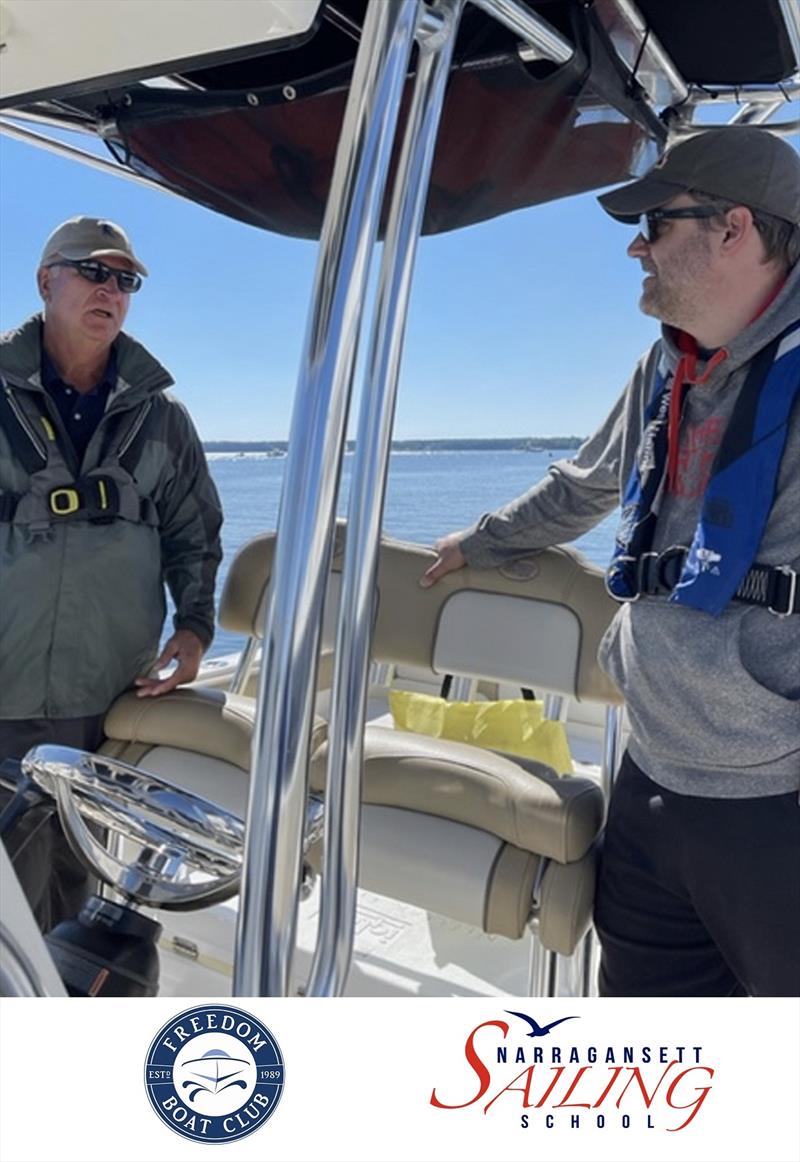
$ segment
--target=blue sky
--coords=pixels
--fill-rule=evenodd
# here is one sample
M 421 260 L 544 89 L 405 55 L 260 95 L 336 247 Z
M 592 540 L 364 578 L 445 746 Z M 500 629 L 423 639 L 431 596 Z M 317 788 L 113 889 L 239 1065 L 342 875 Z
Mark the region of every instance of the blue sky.
M 638 313 L 639 265 L 624 254 L 632 232 L 608 219 L 589 195 L 526 210 L 449 235 L 421 239 L 408 327 L 395 430 L 396 438 L 588 434 L 603 418 L 626 381 L 635 360 L 657 334 L 655 323 Z M 39 307 L 34 274 L 44 237 L 61 221 L 79 212 L 112 218 L 126 227 L 151 275 L 132 304 L 126 328 L 149 347 L 171 371 L 204 439 L 286 439 L 316 255 L 316 244 L 265 233 L 170 196 L 98 172 L 0 136 L 0 327 L 13 327 Z

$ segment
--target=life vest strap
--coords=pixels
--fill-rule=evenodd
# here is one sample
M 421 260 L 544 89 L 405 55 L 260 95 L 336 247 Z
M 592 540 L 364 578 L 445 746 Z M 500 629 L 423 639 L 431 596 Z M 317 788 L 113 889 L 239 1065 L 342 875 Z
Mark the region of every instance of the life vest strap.
M 772 614 L 781 617 L 800 612 L 800 586 L 797 571 L 788 565 L 771 566 L 755 562 L 746 573 L 732 599 L 742 603 L 764 607 Z M 630 596 L 621 597 L 609 590 L 610 595 L 616 600 L 623 603 L 637 600 L 642 596 L 669 595 L 678 585 L 689 550 L 686 545 L 673 545 L 660 553 L 646 552 L 636 557 L 625 557 L 625 562 L 634 581 L 634 587 Z M 714 561 L 708 561 L 708 567 L 713 569 Z
M 115 479 L 106 475 L 93 475 L 56 485 L 45 494 L 44 501 L 48 518 L 55 524 L 65 520 L 77 520 L 98 523 L 110 522 L 120 517 L 137 520 L 150 525 L 157 525 L 157 512 L 149 498 L 139 497 L 139 512 L 121 511 L 121 497 L 119 485 Z M 23 493 L 2 493 L 0 497 L 0 523 L 13 523 L 18 506 L 27 495 Z

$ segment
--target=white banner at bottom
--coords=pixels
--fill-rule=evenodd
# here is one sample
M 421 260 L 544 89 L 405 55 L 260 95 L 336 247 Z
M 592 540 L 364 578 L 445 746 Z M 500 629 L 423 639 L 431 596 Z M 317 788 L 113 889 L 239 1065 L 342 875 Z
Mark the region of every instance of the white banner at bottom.
M 674 1160 L 794 1162 L 800 1155 L 798 1100 L 800 1089 L 800 1000 L 552 1000 L 506 997 L 477 999 L 8 1000 L 0 1001 L 0 1157 L 5 1162 L 147 1162 L 213 1157 L 301 1162 L 398 1162 L 409 1159 L 474 1160 Z

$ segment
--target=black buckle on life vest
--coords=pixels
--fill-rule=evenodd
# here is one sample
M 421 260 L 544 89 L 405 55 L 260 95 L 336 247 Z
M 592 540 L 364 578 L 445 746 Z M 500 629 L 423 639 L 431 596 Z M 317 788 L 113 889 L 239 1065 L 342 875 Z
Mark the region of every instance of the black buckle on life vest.
M 73 484 L 52 488 L 48 496 L 48 505 L 51 513 L 56 517 L 82 519 L 101 521 L 113 519 L 119 513 L 119 491 L 116 481 L 107 476 L 95 476 L 80 479 Z
M 767 607 L 769 612 L 778 617 L 785 617 L 800 610 L 798 603 L 798 572 L 787 565 L 772 567 L 770 581 L 770 594 Z
M 636 563 L 636 586 L 637 596 L 645 595 L 650 596 L 671 592 L 678 584 L 689 551 L 686 545 L 674 545 L 659 553 L 651 551 L 641 554 Z

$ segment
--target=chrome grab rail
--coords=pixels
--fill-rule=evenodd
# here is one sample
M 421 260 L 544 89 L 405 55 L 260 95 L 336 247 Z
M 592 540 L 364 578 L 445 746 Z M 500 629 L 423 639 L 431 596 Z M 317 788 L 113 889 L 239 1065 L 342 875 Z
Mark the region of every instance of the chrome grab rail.
M 326 789 L 326 843 L 320 907 L 319 934 L 306 994 L 314 997 L 342 994 L 351 962 L 355 927 L 364 726 L 380 532 L 403 342 L 417 243 L 421 230 L 440 117 L 463 0 L 443 0 L 422 15 L 418 32 L 419 59 L 388 220 L 376 299 L 375 317 L 365 375 L 348 509 L 348 524 L 333 677 Z
M 786 103 L 782 97 L 771 102 L 747 102 L 742 104 L 728 122 L 729 125 L 759 125 L 768 122 L 771 118 Z
M 322 231 L 312 306 L 301 364 L 278 521 L 278 535 L 266 625 L 254 747 L 234 979 L 235 995 L 287 995 L 294 946 L 301 872 L 300 844 L 307 787 L 307 763 L 325 585 L 331 551 L 333 523 L 359 329 L 394 135 L 419 9 L 419 0 L 386 0 L 369 5 L 350 89 Z

